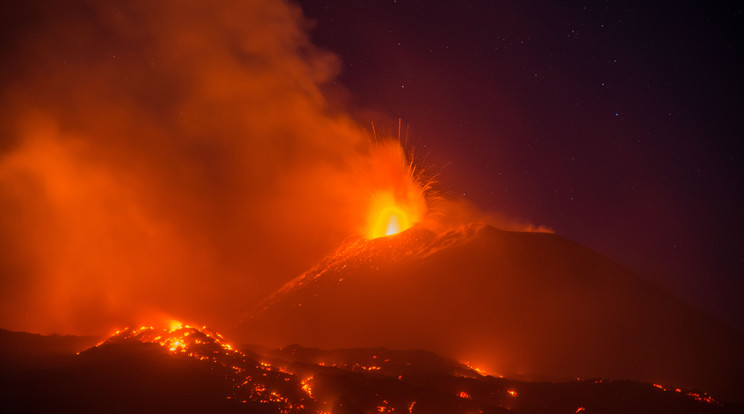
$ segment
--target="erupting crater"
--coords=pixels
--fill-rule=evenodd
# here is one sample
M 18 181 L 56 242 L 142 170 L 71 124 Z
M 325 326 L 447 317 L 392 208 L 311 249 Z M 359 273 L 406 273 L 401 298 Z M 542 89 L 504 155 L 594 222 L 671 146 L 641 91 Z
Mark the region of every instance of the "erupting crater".
M 367 197 L 368 201 L 366 225 L 362 233 L 366 239 L 373 239 L 393 235 L 408 229 L 423 219 L 427 212 L 427 194 L 431 188 L 432 180 L 424 178 L 421 170 L 417 170 L 409 159 L 398 141 L 375 143 L 370 151 L 368 175 L 363 176 L 363 182 L 368 190 Z
M 372 204 L 369 220 L 370 226 L 367 233 L 367 238 L 371 239 L 393 235 L 406 230 L 421 219 L 422 213 L 416 208 L 396 203 L 395 199 L 389 195 L 385 195 L 376 198 Z

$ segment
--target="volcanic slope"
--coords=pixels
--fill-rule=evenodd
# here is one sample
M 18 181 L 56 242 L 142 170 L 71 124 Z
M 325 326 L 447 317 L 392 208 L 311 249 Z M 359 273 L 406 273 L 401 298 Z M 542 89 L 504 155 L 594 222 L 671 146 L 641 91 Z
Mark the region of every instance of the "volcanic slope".
M 323 350 L 292 346 L 277 350 L 254 347 L 240 351 L 229 345 L 221 335 L 205 328 L 177 325 L 167 329 L 148 327 L 122 330 L 90 349 L 69 356 L 68 364 L 34 368 L 27 365 L 24 371 L 0 379 L 0 405 L 4 412 L 137 413 L 187 413 L 358 414 L 374 412 L 428 414 L 482 413 L 486 414 L 597 413 L 657 413 L 661 412 L 726 414 L 740 412 L 741 406 L 720 402 L 705 394 L 688 390 L 677 390 L 636 382 L 593 379 L 560 383 L 531 383 L 483 375 L 463 364 L 425 351 L 393 351 L 382 348 Z M 19 335 L 6 335 L 0 330 L 0 343 L 16 345 Z M 59 338 L 37 338 L 33 341 L 60 342 Z
M 402 349 L 424 349 L 463 361 L 500 375 L 531 380 L 560 380 L 597 377 L 634 380 L 703 390 L 723 399 L 743 402 L 744 336 L 640 278 L 605 257 L 557 235 L 548 233 L 503 231 L 485 224 L 473 224 L 442 232 L 416 227 L 395 236 L 348 242 L 316 266 L 290 282 L 264 301 L 228 334 L 242 341 L 280 347 L 292 343 L 324 348 L 379 346 Z

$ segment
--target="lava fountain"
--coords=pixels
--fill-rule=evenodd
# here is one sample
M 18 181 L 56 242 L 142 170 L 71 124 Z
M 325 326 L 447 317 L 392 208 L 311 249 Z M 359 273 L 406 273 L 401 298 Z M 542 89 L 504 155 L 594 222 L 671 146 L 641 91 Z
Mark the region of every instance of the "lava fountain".
M 371 191 L 366 195 L 369 201 L 365 227 L 362 232 L 367 239 L 371 239 L 393 235 L 408 229 L 423 219 L 427 212 L 426 194 L 431 188 L 431 179 L 425 180 L 421 170 L 417 170 L 411 160 L 407 157 L 403 147 L 399 141 L 391 140 L 373 143 L 370 152 L 368 176 L 365 177 L 366 182 L 371 184 Z

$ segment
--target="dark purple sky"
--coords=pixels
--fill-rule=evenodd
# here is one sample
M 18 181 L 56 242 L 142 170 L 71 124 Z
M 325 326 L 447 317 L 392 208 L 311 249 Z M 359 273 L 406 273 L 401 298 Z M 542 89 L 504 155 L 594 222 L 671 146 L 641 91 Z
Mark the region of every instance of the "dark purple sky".
M 744 329 L 741 299 L 744 294 L 744 234 L 741 162 L 742 64 L 737 61 L 742 54 L 743 7 L 732 2 L 685 4 L 678 2 L 570 2 L 474 1 L 469 2 L 301 0 L 305 14 L 316 21 L 313 41 L 340 55 L 344 65 L 338 81 L 350 91 L 350 105 L 381 112 L 393 119 L 400 117 L 411 126 L 417 153 L 428 153 L 428 162 L 442 167 L 441 186 L 446 191 L 461 194 L 482 207 L 550 227 L 563 236 L 597 250 L 733 326 Z

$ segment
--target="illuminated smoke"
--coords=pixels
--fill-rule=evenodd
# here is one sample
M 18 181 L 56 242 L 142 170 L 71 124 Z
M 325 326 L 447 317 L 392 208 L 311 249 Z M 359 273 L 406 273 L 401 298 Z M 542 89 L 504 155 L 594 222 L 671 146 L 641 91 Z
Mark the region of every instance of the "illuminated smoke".
M 222 329 L 235 315 L 307 269 L 353 234 L 374 238 L 402 231 L 436 213 L 436 226 L 471 218 L 474 209 L 449 200 L 430 207 L 430 180 L 422 178 L 398 140 L 372 137 L 354 120 L 325 100 L 338 88 L 333 81 L 340 69 L 337 57 L 312 45 L 308 36 L 309 23 L 296 5 L 274 0 L 224 1 L 132 1 L 120 4 L 91 0 L 60 3 L 45 0 L 15 4 L 10 12 L 22 23 L 5 26 L 4 69 L 0 100 L 0 327 L 40 332 L 99 333 L 122 324 L 148 324 L 178 318 L 201 321 Z
M 2 298 L 0 327 L 44 332 L 99 333 L 122 323 L 153 323 L 173 316 L 208 322 L 219 327 L 236 312 L 310 266 L 350 234 L 367 232 L 371 200 L 379 193 L 405 202 L 403 209 L 413 208 L 405 178 L 392 177 L 400 166 L 389 167 L 383 179 L 395 182 L 368 181 L 371 169 L 404 153 L 396 141 L 372 145 L 365 131 L 345 114 L 333 112 L 323 96 L 340 67 L 337 57 L 310 44 L 307 33 L 309 25 L 298 7 L 279 0 L 213 1 L 135 1 L 118 4 L 94 1 L 54 2 L 23 2 L 14 13 L 25 18 L 24 24 L 4 29 L 9 32 L 4 83 L 0 92 L 0 266 Z M 408 217 L 396 217 L 401 227 L 416 220 L 423 211 L 405 211 Z

